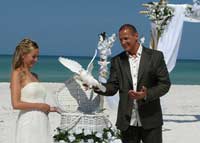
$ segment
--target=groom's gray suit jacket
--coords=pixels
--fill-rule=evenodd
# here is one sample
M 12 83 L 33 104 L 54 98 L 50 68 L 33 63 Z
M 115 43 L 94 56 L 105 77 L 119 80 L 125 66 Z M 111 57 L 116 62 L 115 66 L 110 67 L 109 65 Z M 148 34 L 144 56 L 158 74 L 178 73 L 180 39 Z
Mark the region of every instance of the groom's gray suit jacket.
M 139 114 L 142 125 L 143 128 L 148 129 L 160 126 L 163 124 L 162 112 L 160 102 L 160 97 L 167 93 L 171 85 L 167 68 L 164 59 L 162 52 L 146 48 L 143 47 L 139 68 L 138 75 L 137 91 L 139 91 L 144 85 L 147 89 L 147 95 L 146 99 L 144 99 L 137 101 Z M 127 129 L 130 123 L 131 116 L 133 104 L 133 100 L 128 95 L 129 90 L 133 89 L 132 80 L 129 63 L 127 52 L 123 52 L 111 59 L 111 63 L 110 74 L 108 81 L 105 85 L 106 87 L 106 93 L 98 92 L 101 94 L 107 96 L 111 96 L 115 94 L 119 91 L 119 99 L 118 112 L 116 126 L 122 131 Z

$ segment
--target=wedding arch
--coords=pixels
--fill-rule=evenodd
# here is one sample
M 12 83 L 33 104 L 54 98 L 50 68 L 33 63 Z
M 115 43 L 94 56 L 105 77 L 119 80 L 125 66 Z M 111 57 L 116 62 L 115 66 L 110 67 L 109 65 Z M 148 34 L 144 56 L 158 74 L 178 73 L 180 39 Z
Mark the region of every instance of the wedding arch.
M 142 5 L 148 9 L 145 11 L 140 11 L 141 14 L 146 14 L 149 18 L 151 21 L 151 37 L 150 46 L 151 48 L 159 50 L 163 52 L 167 66 L 169 72 L 171 72 L 175 66 L 180 44 L 184 22 L 200 23 L 200 0 L 193 0 L 193 5 L 185 4 L 169 4 L 167 0 L 161 0 L 158 2 L 152 2 L 145 4 Z

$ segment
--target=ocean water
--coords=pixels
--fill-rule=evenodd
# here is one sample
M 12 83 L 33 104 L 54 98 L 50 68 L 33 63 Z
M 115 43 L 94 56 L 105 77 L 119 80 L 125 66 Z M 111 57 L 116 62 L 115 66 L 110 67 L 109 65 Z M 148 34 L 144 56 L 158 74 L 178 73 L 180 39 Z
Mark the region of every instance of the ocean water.
M 45 82 L 63 82 L 70 78 L 73 74 L 72 72 L 59 63 L 58 58 L 58 56 L 40 56 L 38 62 L 34 67 L 32 71 L 38 74 L 40 81 Z M 175 67 L 171 73 L 170 72 L 170 77 L 172 84 L 185 84 L 196 85 L 200 85 L 200 60 L 177 60 L 177 63 Z M 0 58 L 0 82 L 10 82 L 11 64 L 12 57 L 8 55 L 1 55 Z M 87 64 L 90 62 L 91 58 L 89 57 L 68 57 L 78 62 L 85 68 L 87 68 Z M 97 57 L 94 63 L 93 75 L 97 78 L 98 76 L 98 70 L 99 66 L 97 63 L 98 59 Z

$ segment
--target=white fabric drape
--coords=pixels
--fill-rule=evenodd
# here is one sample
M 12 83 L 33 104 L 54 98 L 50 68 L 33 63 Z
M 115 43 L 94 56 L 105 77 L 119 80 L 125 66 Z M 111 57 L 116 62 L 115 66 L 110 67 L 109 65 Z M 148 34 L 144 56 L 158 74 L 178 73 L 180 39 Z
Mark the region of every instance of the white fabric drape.
M 188 5 L 185 4 L 181 5 L 175 5 L 169 4 L 167 5 L 173 8 L 174 8 L 174 15 L 171 20 L 167 27 L 164 31 L 162 35 L 158 41 L 157 48 L 157 50 L 159 50 L 163 52 L 167 66 L 169 72 L 171 72 L 175 66 L 180 44 L 182 33 L 183 25 L 184 21 L 191 22 L 200 22 L 200 20 L 193 17 L 186 17 L 185 14 L 186 9 Z M 154 25 L 152 25 L 152 31 L 155 31 L 156 30 Z M 156 33 L 151 35 L 156 37 L 153 37 L 153 39 L 155 39 L 157 38 Z M 156 32 L 152 32 L 154 33 Z

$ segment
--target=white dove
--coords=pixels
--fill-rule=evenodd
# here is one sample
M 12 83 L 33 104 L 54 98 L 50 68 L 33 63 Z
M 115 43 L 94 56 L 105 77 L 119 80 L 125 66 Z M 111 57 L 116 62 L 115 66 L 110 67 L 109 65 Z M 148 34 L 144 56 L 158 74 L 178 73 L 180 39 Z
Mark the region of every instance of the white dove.
M 143 35 L 140 39 L 140 43 L 143 44 L 144 44 L 145 40 L 145 37 Z
M 73 72 L 77 74 L 80 78 L 82 82 L 86 84 L 90 87 L 94 86 L 99 88 L 101 91 L 105 91 L 106 90 L 105 87 L 94 78 L 91 73 L 93 69 L 93 62 L 97 54 L 97 50 L 95 50 L 95 53 L 92 59 L 88 65 L 86 70 L 77 62 L 73 60 L 67 58 L 59 57 L 58 59 L 61 64 L 62 62 L 62 64 Z

